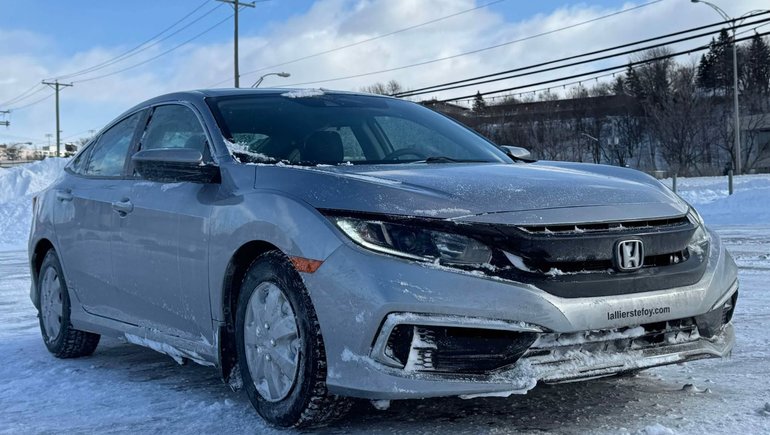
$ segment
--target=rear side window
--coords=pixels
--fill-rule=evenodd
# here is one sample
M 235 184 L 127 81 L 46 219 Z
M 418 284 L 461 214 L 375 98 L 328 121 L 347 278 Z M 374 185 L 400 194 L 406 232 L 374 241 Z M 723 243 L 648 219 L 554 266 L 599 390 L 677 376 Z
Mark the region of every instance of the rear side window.
M 188 107 L 180 105 L 163 105 L 155 108 L 141 142 L 141 150 L 169 148 L 186 148 L 198 150 L 206 158 L 206 135 L 197 117 Z
M 118 123 L 102 134 L 97 141 L 91 148 L 90 157 L 84 171 L 86 175 L 94 176 L 113 177 L 122 175 L 129 149 L 138 123 L 143 112 L 137 112 Z

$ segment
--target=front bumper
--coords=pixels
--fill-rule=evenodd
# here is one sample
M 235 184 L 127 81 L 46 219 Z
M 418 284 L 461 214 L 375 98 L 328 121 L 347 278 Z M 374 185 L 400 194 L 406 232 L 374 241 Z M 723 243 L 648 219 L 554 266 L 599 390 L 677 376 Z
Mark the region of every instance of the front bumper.
M 372 399 L 398 399 L 449 396 L 503 395 L 526 391 L 539 382 L 561 382 L 607 376 L 622 372 L 710 357 L 724 357 L 731 351 L 734 341 L 732 325 L 723 325 L 705 336 L 693 336 L 648 346 L 586 351 L 586 343 L 574 348 L 560 348 L 550 353 L 526 354 L 514 365 L 485 374 L 430 373 L 404 369 L 379 357 L 383 350 L 382 335 L 394 313 L 414 313 L 423 318 L 455 319 L 453 326 L 485 328 L 532 332 L 539 334 L 579 334 L 585 331 L 619 331 L 646 324 L 657 324 L 700 316 L 718 309 L 737 291 L 737 268 L 716 235 L 712 234 L 707 269 L 701 280 L 694 285 L 644 293 L 586 298 L 560 298 L 527 284 L 500 280 L 481 275 L 410 262 L 371 253 L 346 244 L 333 253 L 314 274 L 302 274 L 315 306 L 324 339 L 328 366 L 327 383 L 330 393 Z

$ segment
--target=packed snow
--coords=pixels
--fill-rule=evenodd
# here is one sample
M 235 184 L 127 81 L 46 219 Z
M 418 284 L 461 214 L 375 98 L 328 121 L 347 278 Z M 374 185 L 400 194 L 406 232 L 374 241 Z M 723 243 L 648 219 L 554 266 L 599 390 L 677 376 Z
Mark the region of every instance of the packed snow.
M 289 98 L 305 98 L 316 97 L 325 95 L 325 90 L 318 88 L 320 89 L 302 89 L 294 90 L 281 94 L 281 96 Z
M 633 377 L 611 378 L 556 386 L 539 385 L 524 395 L 472 399 L 446 398 L 357 404 L 350 416 L 326 431 L 334 433 L 469 433 L 594 433 L 601 434 L 770 433 L 770 285 L 770 175 L 736 177 L 736 194 L 728 197 L 725 177 L 678 179 L 679 193 L 699 210 L 708 224 L 715 226 L 740 267 L 741 291 L 734 320 L 738 340 L 731 359 L 700 361 L 648 370 Z M 217 370 L 195 364 L 179 365 L 165 354 L 105 337 L 92 357 L 62 361 L 50 356 L 41 340 L 35 311 L 29 300 L 30 279 L 26 251 L 32 196 L 56 178 L 67 160 L 49 159 L 32 164 L 0 170 L 0 405 L 0 433 L 293 433 L 270 428 L 257 416 L 243 392 L 234 392 L 220 381 Z M 350 353 L 350 359 L 363 357 Z
M 6 249 L 25 246 L 31 224 L 32 208 L 32 198 L 35 194 L 44 189 L 57 178 L 69 159 L 55 158 L 49 158 L 44 160 L 24 165 L 17 166 L 0 171 L 0 249 Z

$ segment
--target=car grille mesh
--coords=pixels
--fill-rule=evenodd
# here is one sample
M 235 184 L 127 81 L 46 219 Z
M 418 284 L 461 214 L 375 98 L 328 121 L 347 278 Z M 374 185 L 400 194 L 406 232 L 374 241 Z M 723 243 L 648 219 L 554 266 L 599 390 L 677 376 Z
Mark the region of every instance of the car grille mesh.
M 604 233 L 634 231 L 644 230 L 645 231 L 661 229 L 670 229 L 687 225 L 691 222 L 685 215 L 681 217 L 673 218 L 630 221 L 599 223 L 590 223 L 563 225 L 518 226 L 518 228 L 528 234 L 543 235 L 562 235 L 592 233 Z

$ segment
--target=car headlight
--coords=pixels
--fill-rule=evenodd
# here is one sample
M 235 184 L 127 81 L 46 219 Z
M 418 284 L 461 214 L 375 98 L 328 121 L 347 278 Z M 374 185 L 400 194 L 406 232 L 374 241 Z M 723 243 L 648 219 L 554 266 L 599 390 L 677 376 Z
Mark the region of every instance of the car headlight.
M 688 244 L 691 251 L 702 251 L 703 245 L 709 241 L 709 237 L 702 218 L 698 212 L 694 208 L 690 207 L 688 214 L 688 217 L 692 223 L 696 225 L 696 229 Z
M 703 226 L 704 222 L 701 216 L 697 211 L 696 209 L 691 206 L 690 205 L 688 213 L 688 217 L 692 223 L 697 224 L 695 225 Z
M 457 265 L 475 265 L 488 263 L 491 259 L 492 253 L 491 249 L 482 243 L 472 238 L 461 235 L 401 224 L 372 220 L 367 220 L 345 217 L 336 217 L 331 218 L 341 230 L 345 234 L 356 243 L 371 250 L 404 258 L 425 261 L 437 261 L 441 263 Z

